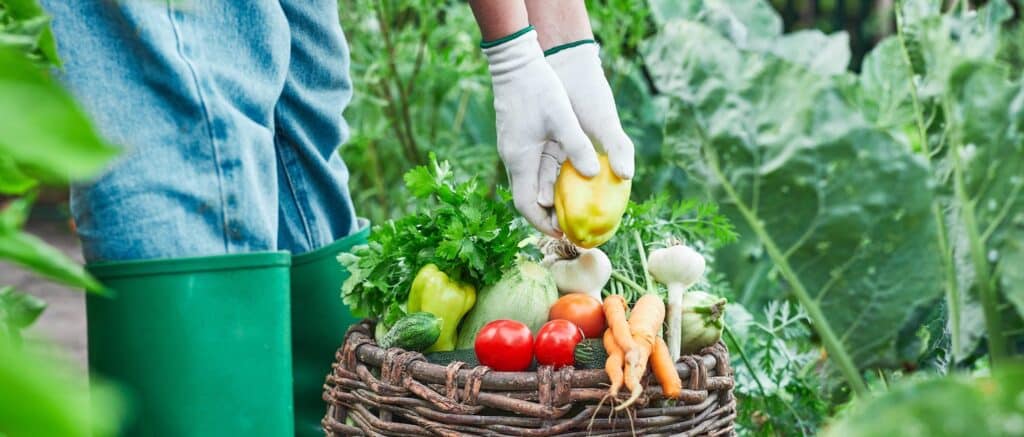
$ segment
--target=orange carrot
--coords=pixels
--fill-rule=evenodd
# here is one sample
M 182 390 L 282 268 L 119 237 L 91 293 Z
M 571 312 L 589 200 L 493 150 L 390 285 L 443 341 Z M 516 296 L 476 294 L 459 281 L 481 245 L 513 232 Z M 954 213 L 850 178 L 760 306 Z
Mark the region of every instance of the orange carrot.
M 651 369 L 662 388 L 663 393 L 667 398 L 676 399 L 681 395 L 682 383 L 670 354 L 668 347 L 664 340 L 659 337 L 655 345 L 650 361 Z
M 635 348 L 625 353 L 626 362 L 624 376 L 626 386 L 631 389 L 631 396 L 622 404 L 618 406 L 616 410 L 624 409 L 636 401 L 643 392 L 643 388 L 640 379 L 646 370 L 648 360 L 654 348 L 665 317 L 665 305 L 657 295 L 648 294 L 641 297 L 634 306 L 628 323 Z
M 617 396 L 618 392 L 622 385 L 623 381 L 623 375 L 624 355 L 622 350 L 615 341 L 611 329 L 607 329 L 603 336 L 603 343 L 608 356 L 605 364 L 605 368 L 610 380 L 610 387 L 609 392 L 613 397 Z
M 629 354 L 635 347 L 626 317 L 626 311 L 627 305 L 625 299 L 620 295 L 609 295 L 604 301 L 603 307 L 607 324 L 612 333 L 617 344 L 622 350 L 624 354 Z

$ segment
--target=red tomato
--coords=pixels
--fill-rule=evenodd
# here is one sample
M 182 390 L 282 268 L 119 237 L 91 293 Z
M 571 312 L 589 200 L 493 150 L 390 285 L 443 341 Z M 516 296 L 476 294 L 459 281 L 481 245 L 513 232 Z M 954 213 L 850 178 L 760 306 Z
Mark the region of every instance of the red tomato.
M 534 346 L 537 361 L 542 365 L 551 365 L 557 368 L 574 365 L 575 361 L 574 352 L 576 345 L 583 340 L 583 334 L 579 327 L 570 321 L 559 319 L 546 322 L 538 332 Z
M 487 324 L 479 331 L 475 340 L 474 350 L 480 363 L 498 371 L 523 371 L 530 367 L 533 357 L 533 338 L 529 328 L 523 323 L 512 320 L 495 320 Z
M 549 320 L 563 319 L 574 323 L 581 329 L 586 338 L 601 338 L 606 328 L 606 322 L 601 302 L 586 293 L 570 293 L 559 298 L 549 311 Z

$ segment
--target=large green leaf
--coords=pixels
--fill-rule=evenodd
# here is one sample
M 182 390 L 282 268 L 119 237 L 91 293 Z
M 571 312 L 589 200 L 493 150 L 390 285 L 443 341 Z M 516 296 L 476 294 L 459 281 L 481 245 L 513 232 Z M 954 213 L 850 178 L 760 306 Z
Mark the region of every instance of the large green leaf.
M 38 52 L 46 61 L 58 67 L 62 65 L 57 53 L 56 43 L 49 24 L 50 18 L 44 11 L 37 0 L 0 0 L 0 13 L 7 13 L 18 33 L 8 33 L 0 28 L 0 37 L 5 39 L 22 37 L 28 41 L 21 48 L 29 52 Z M 0 42 L 0 46 L 8 45 L 18 47 L 17 43 L 9 45 L 5 42 Z
M 16 200 L 0 211 L 0 260 L 20 265 L 40 275 L 72 286 L 85 288 L 90 291 L 103 292 L 103 287 L 76 262 L 57 249 L 47 244 L 39 238 L 20 230 L 27 216 L 31 198 L 24 198 Z
M 36 180 L 26 175 L 21 171 L 10 157 L 4 156 L 0 156 L 0 193 L 5 194 L 22 194 L 29 190 L 38 184 Z
M 933 377 L 918 381 L 909 381 L 875 398 L 857 403 L 826 430 L 825 435 L 838 437 L 939 436 L 1014 436 L 1024 434 L 1024 399 L 1021 395 L 1024 391 L 1024 366 L 1018 364 L 998 371 L 994 376 L 972 380 L 961 376 Z
M 911 102 L 911 78 L 905 62 L 900 42 L 896 37 L 889 37 L 879 43 L 863 60 L 857 86 L 853 90 L 853 104 L 860 108 L 866 119 L 882 129 L 887 129 L 898 135 L 914 123 L 914 109 Z
M 840 96 L 829 77 L 765 52 L 737 48 L 700 23 L 672 22 L 643 47 L 648 66 L 658 89 L 678 96 L 679 104 L 666 129 L 666 139 L 679 150 L 673 161 L 705 181 L 717 199 L 726 199 L 726 183 L 739 195 L 730 206 L 752 211 L 825 315 L 833 329 L 858 366 L 895 365 L 897 334 L 919 309 L 939 296 L 940 265 L 935 245 L 937 232 L 930 214 L 929 168 L 885 132 L 874 130 Z M 723 178 L 716 178 L 707 153 L 715 155 Z
M 46 307 L 46 302 L 39 298 L 16 290 L 12 287 L 9 286 L 5 287 L 0 287 L 0 327 L 4 326 L 11 330 L 16 331 L 26 328 L 32 324 L 42 313 Z
M 655 18 L 659 23 L 667 23 L 674 20 L 683 19 L 703 23 L 742 47 L 767 47 L 774 39 L 782 34 L 783 26 L 782 19 L 769 2 L 762 0 L 699 0 L 689 1 L 667 0 L 652 0 L 650 4 Z
M 115 435 L 122 414 L 119 396 L 108 387 L 93 381 L 88 384 L 84 383 L 85 376 L 30 355 L 25 350 L 18 348 L 0 338 L 0 435 L 13 437 L 26 436 L 64 436 L 71 437 L 104 436 Z
M 115 149 L 106 144 L 97 134 L 85 115 L 67 92 L 38 67 L 34 65 L 22 55 L 5 48 L 0 50 L 0 90 L 0 153 L 13 159 L 22 171 L 47 182 L 60 183 L 88 178 L 96 174 L 115 153 Z
M 819 74 L 828 75 L 840 74 L 846 72 L 851 57 L 849 40 L 849 36 L 844 32 L 839 32 L 829 35 L 817 30 L 804 30 L 786 34 L 771 43 L 768 50 L 784 59 L 807 68 Z

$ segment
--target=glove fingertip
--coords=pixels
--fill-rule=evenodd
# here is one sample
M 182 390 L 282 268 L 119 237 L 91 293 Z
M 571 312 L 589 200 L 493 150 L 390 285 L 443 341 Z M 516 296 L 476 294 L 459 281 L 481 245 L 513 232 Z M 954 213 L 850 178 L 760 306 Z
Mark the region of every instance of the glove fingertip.
M 581 157 L 575 159 L 569 158 L 573 166 L 579 173 L 585 177 L 590 178 L 599 174 L 600 170 L 600 164 L 595 153 L 591 153 L 589 156 Z

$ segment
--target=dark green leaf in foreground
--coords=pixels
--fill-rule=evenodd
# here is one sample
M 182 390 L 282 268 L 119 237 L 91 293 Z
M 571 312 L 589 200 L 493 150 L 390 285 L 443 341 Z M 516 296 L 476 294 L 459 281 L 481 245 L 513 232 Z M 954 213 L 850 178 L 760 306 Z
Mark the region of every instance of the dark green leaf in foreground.
M 1024 367 L 1018 364 L 996 372 L 994 376 L 971 380 L 959 376 L 933 377 L 919 381 L 908 381 L 875 398 L 855 403 L 850 411 L 826 429 L 825 435 L 837 437 L 942 436 L 1024 436 Z
M 22 55 L 9 49 L 0 48 L 0 97 L 0 153 L 13 160 L 24 174 L 51 183 L 61 183 L 88 178 L 100 171 L 116 151 L 99 137 L 88 119 L 68 93 L 44 71 L 29 61 Z
M 104 288 L 76 262 L 60 251 L 37 237 L 23 231 L 21 227 L 27 216 L 28 208 L 31 202 L 31 198 L 21 198 L 12 202 L 0 211 L 0 261 L 10 262 L 28 269 L 42 276 L 71 286 L 84 288 L 90 291 L 101 292 Z

